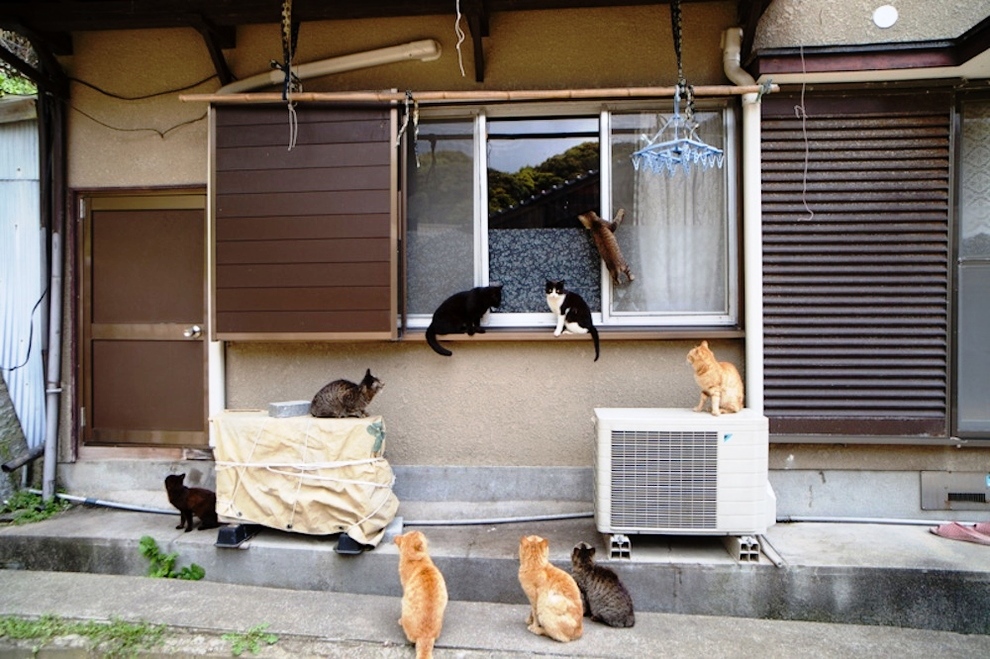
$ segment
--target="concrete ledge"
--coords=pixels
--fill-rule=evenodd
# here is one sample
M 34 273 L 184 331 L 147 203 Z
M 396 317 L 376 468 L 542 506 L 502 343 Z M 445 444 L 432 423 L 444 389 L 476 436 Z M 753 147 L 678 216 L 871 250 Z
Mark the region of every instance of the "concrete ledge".
M 765 537 L 782 560 L 779 568 L 764 557 L 757 563 L 737 562 L 727 553 L 719 537 L 632 536 L 632 559 L 609 562 L 630 590 L 638 611 L 892 626 L 990 635 L 990 567 L 984 546 L 940 538 L 917 526 L 789 524 L 772 527 Z M 209 582 L 299 590 L 401 597 L 395 545 L 387 543 L 356 557 L 334 553 L 336 536 L 306 536 L 266 529 L 237 549 L 216 548 L 216 531 L 176 531 L 177 516 L 77 507 L 54 519 L 25 526 L 0 528 L 0 568 L 40 571 L 67 571 L 136 576 L 146 574 L 147 562 L 137 553 L 140 536 L 151 535 L 165 552 L 178 552 L 177 568 L 196 562 L 204 568 Z M 607 553 L 591 518 L 504 524 L 422 527 L 430 542 L 431 556 L 444 574 L 452 600 L 512 604 L 526 604 L 517 579 L 519 537 L 533 532 L 549 538 L 553 563 L 568 569 L 570 550 L 579 540 L 596 544 L 599 559 Z

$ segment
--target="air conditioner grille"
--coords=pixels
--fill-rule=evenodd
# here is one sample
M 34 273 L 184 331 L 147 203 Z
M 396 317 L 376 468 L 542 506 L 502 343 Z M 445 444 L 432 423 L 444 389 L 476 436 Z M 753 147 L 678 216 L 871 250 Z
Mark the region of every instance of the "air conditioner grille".
M 613 430 L 611 436 L 611 522 L 617 528 L 666 528 L 711 529 L 716 527 L 718 433 L 713 431 L 667 431 L 645 430 L 635 431 Z

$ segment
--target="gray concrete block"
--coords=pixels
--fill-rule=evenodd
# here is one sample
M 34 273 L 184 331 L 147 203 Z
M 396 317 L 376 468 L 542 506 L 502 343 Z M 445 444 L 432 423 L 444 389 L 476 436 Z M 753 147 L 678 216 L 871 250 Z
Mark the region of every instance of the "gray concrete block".
M 296 401 L 291 401 L 275 402 L 269 403 L 269 408 L 268 412 L 270 417 L 279 418 L 284 418 L 308 415 L 311 401 L 307 400 L 298 400 Z

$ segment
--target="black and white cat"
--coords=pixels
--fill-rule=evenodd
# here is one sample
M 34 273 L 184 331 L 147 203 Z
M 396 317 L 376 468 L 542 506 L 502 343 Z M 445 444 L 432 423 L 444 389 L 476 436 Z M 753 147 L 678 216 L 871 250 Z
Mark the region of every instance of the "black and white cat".
M 426 331 L 426 340 L 434 351 L 443 356 L 451 356 L 452 352 L 438 343 L 437 335 L 465 333 L 469 335 L 486 332 L 480 324 L 482 318 L 490 309 L 494 309 L 501 305 L 502 284 L 490 285 L 492 286 L 478 287 L 453 294 L 441 303 L 434 312 L 431 323 Z
M 554 281 L 547 279 L 545 287 L 546 298 L 548 305 L 556 317 L 555 336 L 559 336 L 564 332 L 579 334 L 590 333 L 594 342 L 595 354 L 595 362 L 599 357 L 599 334 L 593 323 L 591 311 L 588 305 L 580 295 L 572 291 L 565 290 L 565 280 Z

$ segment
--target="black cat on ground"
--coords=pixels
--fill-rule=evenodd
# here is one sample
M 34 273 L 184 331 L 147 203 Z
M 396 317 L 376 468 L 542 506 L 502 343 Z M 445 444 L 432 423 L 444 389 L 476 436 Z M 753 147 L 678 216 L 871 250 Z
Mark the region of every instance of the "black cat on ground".
M 187 487 L 184 482 L 185 473 L 168 475 L 164 482 L 169 501 L 176 508 L 180 511 L 180 523 L 175 529 L 181 529 L 185 526 L 185 532 L 191 531 L 193 527 L 193 515 L 201 519 L 197 530 L 203 530 L 215 528 L 219 526 L 218 516 L 216 512 L 216 496 L 214 492 L 205 488 L 193 487 Z

